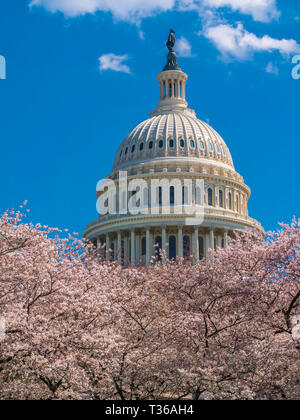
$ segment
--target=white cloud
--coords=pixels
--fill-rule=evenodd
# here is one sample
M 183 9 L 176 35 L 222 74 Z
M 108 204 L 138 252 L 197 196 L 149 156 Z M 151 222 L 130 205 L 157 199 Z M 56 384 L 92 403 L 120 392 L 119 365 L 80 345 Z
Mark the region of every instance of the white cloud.
M 273 75 L 278 76 L 279 74 L 279 67 L 278 67 L 273 63 L 271 62 L 273 61 L 270 61 L 267 66 L 266 68 L 266 72 L 271 74 L 275 74 Z
M 111 12 L 116 19 L 137 22 L 141 19 L 152 15 L 158 12 L 166 11 L 174 8 L 176 0 L 31 0 L 30 6 L 42 6 L 52 13 L 59 11 L 70 17 L 73 17 L 90 13 L 94 13 L 98 11 Z
M 141 19 L 163 12 L 176 9 L 183 11 L 188 11 L 193 10 L 198 11 L 201 16 L 211 13 L 220 8 L 225 7 L 243 14 L 248 14 L 258 21 L 267 22 L 277 18 L 281 15 L 276 6 L 276 0 L 30 0 L 30 6 L 42 6 L 52 13 L 59 11 L 63 13 L 67 16 L 72 17 L 89 13 L 94 13 L 98 11 L 111 12 L 116 19 L 121 20 L 131 21 L 136 23 L 141 21 Z
M 180 57 L 192 57 L 192 47 L 188 40 L 184 37 L 180 37 L 176 42 L 176 51 Z
M 53 13 L 62 12 L 68 17 L 73 17 L 99 11 L 111 13 L 114 19 L 138 24 L 138 36 L 142 39 L 146 38 L 139 25 L 144 18 L 153 16 L 157 14 L 173 10 L 184 12 L 191 11 L 197 12 L 201 18 L 204 29 L 202 35 L 209 39 L 222 54 L 224 59 L 231 59 L 246 60 L 252 57 L 255 52 L 271 51 L 279 51 L 282 55 L 300 52 L 299 44 L 293 39 L 276 39 L 266 35 L 260 37 L 245 30 L 242 24 L 235 26 L 225 23 L 220 12 L 224 7 L 230 11 L 252 16 L 255 21 L 266 22 L 276 19 L 280 16 L 276 0 L 30 0 L 30 6 L 41 6 Z M 130 73 L 130 68 L 123 62 L 129 57 L 110 54 L 100 56 L 100 70 L 108 69 Z M 177 40 L 176 50 L 181 57 L 192 57 L 192 47 L 188 40 L 183 37 Z
M 287 55 L 300 52 L 300 45 L 293 39 L 274 39 L 267 35 L 260 38 L 254 34 L 245 30 L 242 24 L 238 24 L 236 27 L 229 25 L 222 24 L 212 27 L 207 27 L 204 32 L 204 34 L 216 47 L 222 54 L 224 59 L 231 59 L 233 58 L 241 60 L 246 60 L 252 57 L 255 52 L 267 52 L 278 51 L 283 55 Z
M 118 72 L 122 72 L 124 73 L 131 74 L 131 71 L 128 65 L 124 64 L 124 61 L 128 60 L 128 55 L 125 55 L 119 56 L 112 53 L 108 53 L 110 54 L 105 54 L 99 57 L 100 69 L 100 71 L 110 70 Z
M 274 19 L 279 19 L 280 13 L 277 7 L 276 0 L 204 0 L 204 4 L 209 7 L 216 8 L 226 7 L 230 8 L 234 11 L 237 11 L 243 14 L 248 14 L 252 16 L 254 20 L 264 22 L 268 22 Z

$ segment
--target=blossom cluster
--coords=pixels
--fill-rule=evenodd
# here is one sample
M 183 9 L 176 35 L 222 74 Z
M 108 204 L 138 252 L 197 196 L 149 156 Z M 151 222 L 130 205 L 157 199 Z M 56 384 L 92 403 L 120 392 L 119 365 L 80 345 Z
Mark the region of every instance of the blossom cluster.
M 290 225 L 282 225 L 279 231 L 268 233 L 265 240 L 251 232 L 246 232 L 230 240 L 227 248 L 214 251 L 212 259 L 195 264 L 185 260 L 168 261 L 165 257 L 145 267 L 130 267 L 125 269 L 114 262 L 98 262 L 96 249 L 90 244 L 70 235 L 63 239 L 59 230 L 27 223 L 20 211 L 3 213 L 0 219 L 0 317 L 5 319 L 5 337 L 0 343 L 0 399 L 71 400 L 123 399 L 127 400 L 144 399 L 299 399 L 299 380 L 300 248 L 300 221 L 294 219 Z

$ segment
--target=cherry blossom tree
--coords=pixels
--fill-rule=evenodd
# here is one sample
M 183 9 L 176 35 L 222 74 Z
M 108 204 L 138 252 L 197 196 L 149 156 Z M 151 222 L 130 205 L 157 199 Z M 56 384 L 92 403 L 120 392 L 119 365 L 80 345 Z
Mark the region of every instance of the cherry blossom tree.
M 65 239 L 59 230 L 27 223 L 20 211 L 5 212 L 0 219 L 0 316 L 6 319 L 6 335 L 0 346 L 0 399 L 184 399 L 299 399 L 299 338 L 295 331 L 295 320 L 300 313 L 299 254 L 300 247 L 299 222 L 295 219 L 290 225 L 282 225 L 277 232 L 269 233 L 265 239 L 253 232 L 247 232 L 229 241 L 227 249 L 218 249 L 208 261 L 196 264 L 183 260 L 169 262 L 165 257 L 146 267 L 131 267 L 124 269 L 114 262 L 99 263 L 96 250 L 93 246 L 70 235 Z

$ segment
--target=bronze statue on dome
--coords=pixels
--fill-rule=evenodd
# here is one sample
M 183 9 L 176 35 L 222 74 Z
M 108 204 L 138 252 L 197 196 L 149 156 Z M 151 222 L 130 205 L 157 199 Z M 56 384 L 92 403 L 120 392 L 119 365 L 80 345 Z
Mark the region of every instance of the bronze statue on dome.
M 172 29 L 171 28 L 168 40 L 166 44 L 167 47 L 170 52 L 174 52 L 174 47 L 176 42 L 175 35 L 175 31 Z
M 167 65 L 165 66 L 163 71 L 176 70 L 181 70 L 177 63 L 177 57 L 174 48 L 176 42 L 175 35 L 175 31 L 171 28 L 169 35 L 166 45 L 169 51 L 169 53 L 167 57 Z

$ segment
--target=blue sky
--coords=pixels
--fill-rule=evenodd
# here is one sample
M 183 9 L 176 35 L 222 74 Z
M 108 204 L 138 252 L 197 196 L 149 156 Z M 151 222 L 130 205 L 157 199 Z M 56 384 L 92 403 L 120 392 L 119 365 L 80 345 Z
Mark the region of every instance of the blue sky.
M 174 28 L 178 39 L 177 48 L 180 66 L 188 74 L 187 97 L 190 107 L 196 110 L 199 118 L 210 123 L 223 137 L 231 151 L 237 171 L 243 175 L 252 192 L 249 204 L 250 215 L 260 221 L 266 229 L 275 229 L 278 221 L 289 222 L 293 215 L 299 216 L 300 205 L 299 190 L 299 121 L 300 81 L 292 78 L 292 57 L 300 53 L 300 6 L 298 0 L 108 0 L 36 0 L 32 1 L 18 0 L 18 2 L 2 1 L 0 7 L 0 54 L 6 58 L 8 79 L 0 81 L 1 158 L 0 199 L 0 211 L 17 206 L 27 199 L 33 221 L 82 233 L 87 223 L 96 218 L 96 182 L 110 172 L 116 150 L 124 137 L 157 106 L 159 91 L 156 75 L 162 70 L 166 60 L 165 42 L 170 28 Z

